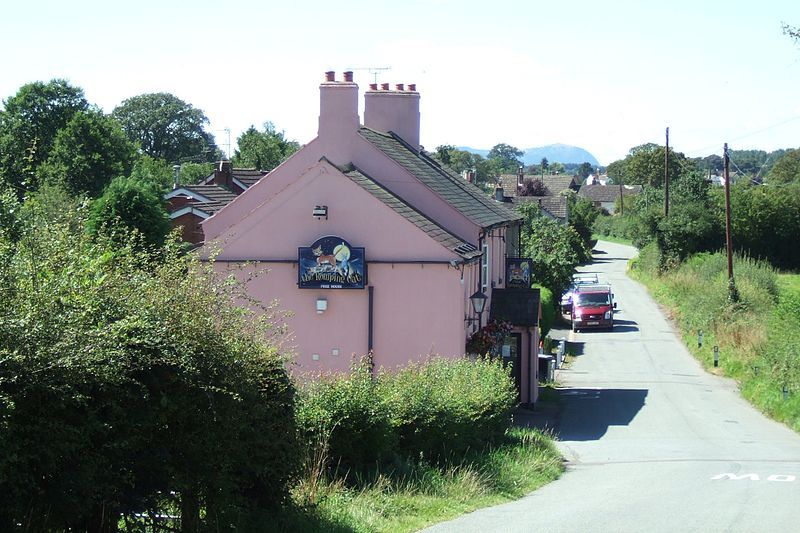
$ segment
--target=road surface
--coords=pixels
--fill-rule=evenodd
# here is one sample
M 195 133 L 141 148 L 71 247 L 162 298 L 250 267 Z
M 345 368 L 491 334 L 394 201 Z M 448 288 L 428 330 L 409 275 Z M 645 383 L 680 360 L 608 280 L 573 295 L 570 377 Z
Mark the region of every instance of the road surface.
M 706 373 L 689 354 L 645 288 L 625 276 L 626 262 L 634 253 L 633 247 L 599 242 L 594 264 L 581 268 L 612 284 L 618 306 L 614 332 L 567 333 L 581 353 L 570 367 L 559 372 L 563 403 L 558 444 L 569 465 L 562 478 L 515 502 L 480 510 L 428 529 L 432 532 L 591 532 L 686 532 L 755 532 L 800 531 L 800 436 L 781 425 L 768 419 L 739 397 L 735 382 Z

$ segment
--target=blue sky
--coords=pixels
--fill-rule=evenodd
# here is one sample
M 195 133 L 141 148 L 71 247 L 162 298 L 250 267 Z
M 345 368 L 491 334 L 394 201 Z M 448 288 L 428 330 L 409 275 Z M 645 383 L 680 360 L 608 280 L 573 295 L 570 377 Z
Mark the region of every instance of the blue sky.
M 440 0 L 306 2 L 270 1 L 119 2 L 78 0 L 72 2 L 31 0 L 3 6 L 4 29 L 0 34 L 0 97 L 6 99 L 27 82 L 62 77 L 83 88 L 89 100 L 109 112 L 124 99 L 145 92 L 168 91 L 206 112 L 220 146 L 226 149 L 228 128 L 233 140 L 246 128 L 269 120 L 301 144 L 316 136 L 319 84 L 326 69 L 341 72 L 349 67 L 392 67 L 379 75 L 378 82 L 416 83 L 421 94 L 422 142 L 429 150 L 446 143 L 487 149 L 500 141 L 522 148 L 559 142 L 584 147 L 605 164 L 623 157 L 632 146 L 648 142 L 663 143 L 664 128 L 670 126 L 670 145 L 692 157 L 721 152 L 724 141 L 736 149 L 800 147 L 800 47 L 781 33 L 781 21 L 800 27 L 800 3 L 793 1 L 732 2 L 675 0 L 650 6 L 641 1 L 483 2 Z M 367 70 L 356 70 L 355 79 L 364 89 L 373 79 Z

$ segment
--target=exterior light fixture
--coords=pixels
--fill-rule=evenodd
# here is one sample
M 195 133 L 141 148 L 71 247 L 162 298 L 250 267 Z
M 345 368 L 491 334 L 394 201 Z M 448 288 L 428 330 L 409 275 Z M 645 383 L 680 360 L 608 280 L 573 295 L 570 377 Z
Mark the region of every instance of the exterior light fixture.
M 328 299 L 320 297 L 322 298 L 317 298 L 316 303 L 316 314 L 320 314 L 324 313 L 327 309 L 327 300 Z
M 478 315 L 477 318 L 466 318 L 466 321 L 470 323 L 477 322 L 479 327 L 481 326 L 482 318 L 482 314 L 485 308 L 487 297 L 486 295 L 479 291 L 476 291 L 469 299 L 474 312 L 474 313 Z
M 328 219 L 328 207 L 325 205 L 318 205 L 313 208 L 312 215 L 319 220 L 323 218 Z

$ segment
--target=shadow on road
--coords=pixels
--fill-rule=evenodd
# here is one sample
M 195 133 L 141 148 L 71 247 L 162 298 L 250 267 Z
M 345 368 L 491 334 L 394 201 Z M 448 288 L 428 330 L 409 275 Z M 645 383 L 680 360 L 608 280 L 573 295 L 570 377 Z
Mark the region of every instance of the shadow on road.
M 577 357 L 581 357 L 584 353 L 584 342 L 566 341 L 565 346 L 565 351 L 567 355 L 571 355 Z
M 559 441 L 582 441 L 597 440 L 605 434 L 610 426 L 621 426 L 628 425 L 642 408 L 649 391 L 645 389 L 601 389 L 568 388 L 559 390 L 561 413 L 559 428 Z
M 614 318 L 614 332 L 634 332 L 639 331 L 637 322 L 629 320 L 618 319 Z

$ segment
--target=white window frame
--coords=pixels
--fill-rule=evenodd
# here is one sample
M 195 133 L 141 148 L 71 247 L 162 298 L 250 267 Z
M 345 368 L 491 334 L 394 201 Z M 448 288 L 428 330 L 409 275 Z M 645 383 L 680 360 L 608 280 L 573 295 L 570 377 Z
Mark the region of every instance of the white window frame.
M 490 284 L 491 267 L 490 256 L 490 248 L 488 244 L 484 243 L 482 246 L 481 271 L 481 292 L 487 294 Z

